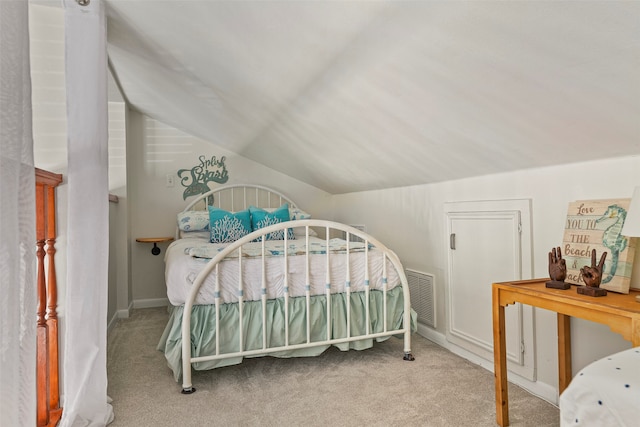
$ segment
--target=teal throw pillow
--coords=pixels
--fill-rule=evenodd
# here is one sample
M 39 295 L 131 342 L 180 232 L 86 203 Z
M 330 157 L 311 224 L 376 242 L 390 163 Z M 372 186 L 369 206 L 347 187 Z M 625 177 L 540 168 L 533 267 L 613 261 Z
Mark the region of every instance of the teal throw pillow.
M 210 240 L 213 243 L 229 243 L 243 237 L 251 232 L 251 215 L 249 210 L 235 212 L 231 212 L 215 207 L 209 206 Z
M 282 222 L 286 222 L 290 220 L 288 204 L 286 203 L 271 212 L 263 209 L 252 206 L 248 207 L 251 214 L 251 222 L 253 231 L 272 225 L 277 224 Z M 284 230 L 279 230 L 281 231 L 266 234 L 266 240 L 284 240 Z M 292 228 L 287 228 L 287 238 L 292 240 L 296 238 Z

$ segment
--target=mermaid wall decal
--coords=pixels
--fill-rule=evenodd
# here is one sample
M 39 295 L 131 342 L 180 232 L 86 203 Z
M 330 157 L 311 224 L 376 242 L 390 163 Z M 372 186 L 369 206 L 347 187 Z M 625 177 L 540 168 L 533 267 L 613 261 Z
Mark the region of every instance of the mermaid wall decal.
M 607 277 L 603 278 L 601 282 L 603 284 L 610 282 L 615 275 L 618 266 L 619 254 L 624 251 L 628 243 L 627 237 L 620 235 L 627 213 L 625 209 L 615 204 L 609 205 L 606 211 L 600 218 L 596 219 L 597 224 L 609 219 L 614 219 L 613 223 L 604 230 L 601 244 L 610 250 L 611 258 L 609 269 L 605 264 L 604 271 L 607 271 Z

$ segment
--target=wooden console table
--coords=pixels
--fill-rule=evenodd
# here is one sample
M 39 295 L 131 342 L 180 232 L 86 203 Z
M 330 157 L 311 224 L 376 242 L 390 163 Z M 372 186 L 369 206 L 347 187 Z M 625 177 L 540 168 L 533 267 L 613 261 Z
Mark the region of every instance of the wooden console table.
M 550 279 L 534 279 L 534 280 L 494 283 L 492 289 L 495 385 L 496 399 L 496 419 L 499 426 L 509 426 L 508 403 L 505 314 L 505 307 L 516 302 L 557 312 L 559 383 L 559 390 L 561 394 L 572 380 L 570 322 L 571 316 L 608 325 L 612 331 L 621 334 L 626 340 L 631 341 L 633 347 L 640 346 L 640 303 L 636 299 L 640 292 L 632 290 L 629 294 L 621 294 L 610 292 L 604 297 L 594 297 L 578 294 L 575 285 L 567 290 L 546 288 L 544 283 Z

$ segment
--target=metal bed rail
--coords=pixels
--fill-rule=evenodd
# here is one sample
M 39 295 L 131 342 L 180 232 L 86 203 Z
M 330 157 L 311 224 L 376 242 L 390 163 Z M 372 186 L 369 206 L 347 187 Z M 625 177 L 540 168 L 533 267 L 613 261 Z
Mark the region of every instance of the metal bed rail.
M 229 358 L 272 354 L 276 352 L 337 344 L 402 334 L 404 338 L 404 360 L 414 360 L 411 351 L 411 310 L 408 283 L 402 266 L 396 254 L 376 239 L 354 227 L 330 221 L 309 219 L 285 222 L 269 226 L 253 232 L 231 244 L 211 259 L 196 278 L 184 306 L 181 329 L 182 339 L 182 373 L 183 377 L 182 392 L 186 394 L 193 393 L 195 389 L 192 384 L 191 371 L 191 363 Z M 268 287 L 266 277 L 266 258 L 265 243 L 266 235 L 284 230 L 285 250 L 282 258 L 284 273 L 284 345 L 273 347 L 267 346 L 267 322 L 266 315 Z M 261 281 L 262 331 L 262 349 L 245 350 L 245 339 L 243 330 L 245 294 L 242 272 L 243 266 L 243 245 L 254 241 L 262 236 L 262 277 Z M 306 342 L 295 344 L 289 343 L 289 303 L 291 298 L 288 283 L 288 266 L 290 254 L 287 249 L 287 228 L 294 227 L 305 227 L 305 262 Z M 237 351 L 222 353 L 220 349 L 220 282 L 218 272 L 219 263 L 229 255 L 237 251 L 239 277 L 237 290 L 238 306 L 238 336 Z M 216 272 L 215 293 L 216 354 L 196 357 L 191 356 L 191 314 L 195 299 L 205 279 L 212 272 Z M 311 297 L 310 259 L 312 255 L 309 249 L 310 227 L 324 229 L 326 249 L 325 254 L 313 256 L 324 256 L 326 261 L 325 290 L 327 331 L 325 340 L 312 342 L 310 313 Z M 331 299 L 337 296 L 332 291 L 330 263 L 331 257 L 336 255 L 329 250 L 330 237 L 337 233 L 344 235 L 347 243 L 346 256 L 346 270 L 344 289 L 346 296 L 346 337 L 335 338 L 331 336 L 332 324 Z M 369 262 L 370 247 L 382 252 L 382 296 L 383 332 L 374 332 L 370 330 L 371 318 Z M 392 265 L 398 275 L 402 286 L 404 307 L 402 327 L 398 329 L 388 329 L 387 308 L 388 281 L 387 261 Z M 364 281 L 365 303 L 365 333 L 357 335 L 352 334 L 351 284 L 355 279 Z M 364 278 L 353 278 L 350 266 L 352 254 L 350 246 L 350 235 L 354 235 L 364 240 Z

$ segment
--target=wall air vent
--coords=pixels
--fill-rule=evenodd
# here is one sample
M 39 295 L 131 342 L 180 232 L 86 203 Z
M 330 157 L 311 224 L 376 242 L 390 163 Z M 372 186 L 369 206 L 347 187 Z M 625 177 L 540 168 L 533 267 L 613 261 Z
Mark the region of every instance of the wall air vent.
M 418 314 L 418 322 L 436 329 L 435 289 L 435 279 L 434 275 L 413 270 L 407 269 L 405 271 L 409 287 L 412 307 Z

